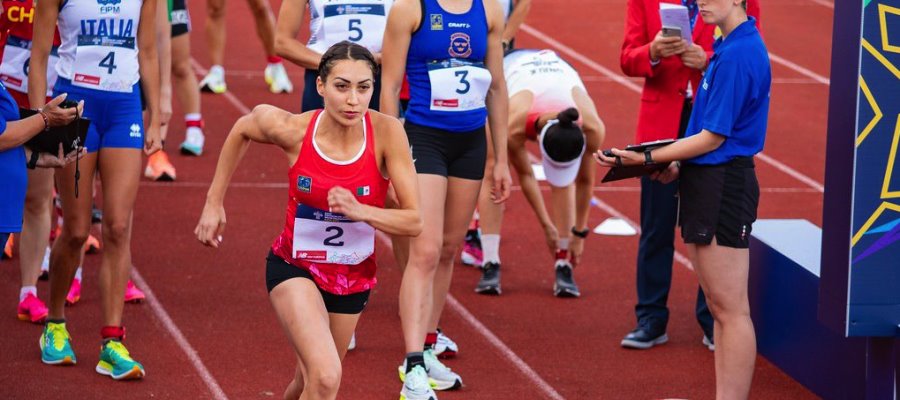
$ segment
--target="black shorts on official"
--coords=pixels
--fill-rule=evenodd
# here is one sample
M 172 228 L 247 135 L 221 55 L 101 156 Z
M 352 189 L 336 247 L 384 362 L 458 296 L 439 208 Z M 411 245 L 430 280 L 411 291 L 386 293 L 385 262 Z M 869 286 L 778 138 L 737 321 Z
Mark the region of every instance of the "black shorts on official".
M 484 126 L 469 132 L 449 132 L 439 129 L 417 125 L 407 121 L 404 125 L 408 138 L 417 174 L 430 174 L 474 180 L 483 180 L 487 150 L 486 133 Z
M 752 224 L 756 219 L 760 192 L 752 157 L 742 157 L 720 165 L 705 165 L 683 164 L 680 171 L 679 184 L 680 206 L 679 218 L 683 237 L 685 243 L 709 245 L 715 236 L 718 245 L 735 248 L 748 248 Z
M 266 285 L 269 293 L 278 285 L 287 280 L 295 278 L 303 278 L 308 279 L 315 284 L 313 277 L 308 271 L 290 264 L 275 254 L 270 250 L 266 258 Z M 319 291 L 322 296 L 326 309 L 328 313 L 347 314 L 358 314 L 362 312 L 366 306 L 371 290 L 347 295 L 338 295 L 327 292 L 319 288 Z
M 186 0 L 172 0 L 172 8 L 170 16 L 171 20 L 171 36 L 172 38 L 189 33 L 191 29 L 190 20 L 190 16 L 187 7 Z

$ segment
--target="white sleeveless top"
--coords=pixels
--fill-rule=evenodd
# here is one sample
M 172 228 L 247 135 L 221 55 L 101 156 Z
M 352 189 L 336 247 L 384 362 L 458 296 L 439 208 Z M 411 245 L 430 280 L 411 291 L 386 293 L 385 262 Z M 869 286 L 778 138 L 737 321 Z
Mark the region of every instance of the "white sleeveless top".
M 510 97 L 525 89 L 533 93 L 534 98 L 530 112 L 544 112 L 563 109 L 576 106 L 572 94 L 572 88 L 579 87 L 584 89 L 584 85 L 575 69 L 551 50 L 536 50 L 524 49 L 513 51 L 504 57 L 504 73 Z
M 142 4 L 142 0 L 66 0 L 60 10 L 57 23 L 61 39 L 59 50 L 59 60 L 56 69 L 60 77 L 71 80 L 73 85 L 97 90 L 130 93 L 140 77 L 139 71 L 137 37 Z
M 501 7 L 503 11 L 504 15 L 504 21 L 508 21 L 510 15 L 513 9 L 514 5 L 512 0 L 497 0 Z
M 331 46 L 341 41 L 348 40 L 361 45 L 373 52 L 381 52 L 387 17 L 394 0 L 309 0 L 310 22 L 310 36 L 307 46 L 318 53 L 323 53 Z

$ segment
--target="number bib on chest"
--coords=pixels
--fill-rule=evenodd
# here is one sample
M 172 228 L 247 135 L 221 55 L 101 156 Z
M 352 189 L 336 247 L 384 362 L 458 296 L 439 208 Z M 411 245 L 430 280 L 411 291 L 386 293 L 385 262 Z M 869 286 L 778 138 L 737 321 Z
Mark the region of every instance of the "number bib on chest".
M 430 110 L 435 111 L 466 111 L 484 108 L 486 95 L 491 83 L 491 77 L 490 73 L 481 62 L 474 62 L 458 59 L 448 59 L 428 62 L 428 71 L 431 88 L 431 97 Z
M 310 262 L 352 265 L 357 265 L 373 254 L 375 229 L 366 223 L 353 221 L 341 214 L 331 213 L 298 203 L 295 216 L 293 238 L 293 258 Z
M 73 69 L 72 85 L 106 91 L 131 93 L 134 83 L 130 71 L 137 71 L 139 67 L 135 46 L 135 38 L 131 37 L 111 36 L 79 35 Z
M 9 36 L 4 48 L 2 65 L 0 65 L 0 78 L 6 87 L 21 92 L 27 92 L 28 82 L 29 65 L 31 53 L 31 41 L 13 36 Z M 57 47 L 52 47 L 47 66 L 47 96 L 52 96 L 52 89 L 57 77 L 56 68 L 56 64 L 58 60 Z
M 344 40 L 348 40 L 365 47 L 374 52 L 380 52 L 386 23 L 386 12 L 384 4 L 362 3 L 358 1 L 340 1 L 324 5 L 324 20 L 323 18 L 325 41 L 333 44 Z

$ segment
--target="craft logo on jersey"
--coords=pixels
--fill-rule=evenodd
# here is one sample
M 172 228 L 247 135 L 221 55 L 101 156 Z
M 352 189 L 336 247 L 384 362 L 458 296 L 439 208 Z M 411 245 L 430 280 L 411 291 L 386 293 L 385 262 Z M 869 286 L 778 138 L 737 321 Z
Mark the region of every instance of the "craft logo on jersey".
M 472 53 L 469 35 L 458 31 L 450 36 L 450 45 L 448 51 L 451 57 L 468 58 Z
M 443 27 L 442 14 L 430 14 L 430 29 L 433 30 L 443 30 Z
M 370 194 L 370 186 L 366 185 L 366 186 L 357 187 L 356 191 L 356 195 L 359 196 L 369 196 Z
M 135 123 L 130 126 L 130 137 L 136 138 L 140 138 L 141 136 L 141 126 Z
M 301 176 L 298 177 L 297 186 L 298 190 L 305 193 L 310 193 L 311 191 L 311 185 L 312 181 L 311 177 Z

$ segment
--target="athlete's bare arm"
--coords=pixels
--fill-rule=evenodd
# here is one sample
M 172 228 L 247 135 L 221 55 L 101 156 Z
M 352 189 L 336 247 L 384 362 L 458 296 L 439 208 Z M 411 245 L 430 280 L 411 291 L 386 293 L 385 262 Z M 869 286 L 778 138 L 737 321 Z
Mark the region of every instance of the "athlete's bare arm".
M 407 56 L 412 34 L 421 19 L 421 13 L 419 0 L 397 0 L 392 7 L 388 16 L 386 28 L 383 40 L 382 57 L 382 65 L 380 109 L 382 113 L 394 117 L 399 117 L 399 95 L 405 73 Z
M 406 135 L 399 120 L 370 110 L 372 117 L 378 166 L 382 174 L 390 179 L 395 191 L 398 203 L 395 208 L 380 208 L 358 203 L 355 196 L 345 188 L 334 187 L 330 190 L 328 198 L 332 211 L 341 213 L 354 220 L 363 221 L 384 232 L 394 235 L 416 236 L 421 232 L 423 224 L 419 209 L 417 179 Z
M 137 36 L 138 46 L 139 71 L 142 82 L 142 89 L 146 99 L 149 112 L 149 123 L 145 123 L 144 151 L 148 155 L 152 154 L 161 149 L 160 126 L 160 76 L 156 37 L 156 26 L 157 0 L 144 0 L 142 4 Z
M 47 70 L 48 60 L 53 41 L 61 0 L 44 0 L 34 3 L 35 15 L 31 55 L 29 67 L 28 93 L 30 105 L 34 108 L 41 108 L 46 103 L 47 84 Z
M 509 196 L 511 184 L 507 153 L 508 94 L 503 71 L 503 51 L 501 41 L 501 37 L 505 24 L 502 11 L 498 2 L 494 1 L 483 1 L 488 23 L 488 45 L 485 62 L 486 66 L 492 77 L 491 85 L 487 93 L 486 104 L 488 111 L 488 120 L 494 151 L 495 164 L 493 173 L 492 200 L 496 203 L 504 202 Z
M 298 35 L 303 24 L 304 14 L 309 2 L 306 0 L 285 0 L 281 5 L 276 23 L 274 45 L 276 54 L 303 68 L 314 70 L 318 69 L 322 54 L 309 49 L 306 45 L 297 39 Z
M 507 42 L 515 37 L 520 27 L 524 22 L 530 10 L 532 1 L 530 0 L 517 0 L 511 13 L 507 21 L 503 32 L 502 39 Z

